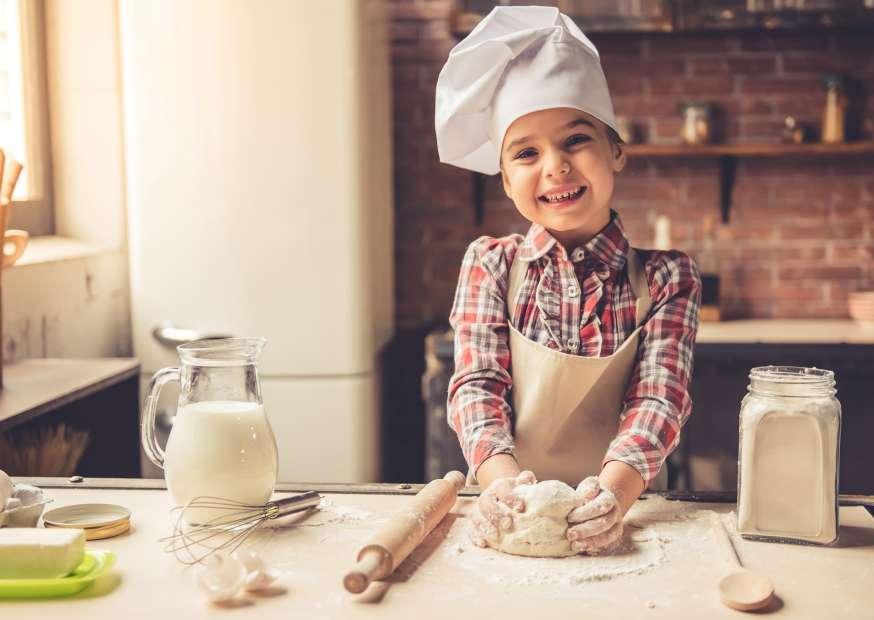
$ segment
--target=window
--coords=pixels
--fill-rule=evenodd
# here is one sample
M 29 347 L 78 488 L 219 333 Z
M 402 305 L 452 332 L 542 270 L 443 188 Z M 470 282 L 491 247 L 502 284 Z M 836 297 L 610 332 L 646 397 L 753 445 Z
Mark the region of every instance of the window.
M 7 162 L 14 159 L 25 165 L 15 190 L 9 228 L 23 228 L 33 235 L 52 234 L 53 220 L 49 179 L 49 147 L 47 131 L 47 105 L 45 81 L 44 13 L 42 0 L 0 0 L 0 146 L 5 152 Z

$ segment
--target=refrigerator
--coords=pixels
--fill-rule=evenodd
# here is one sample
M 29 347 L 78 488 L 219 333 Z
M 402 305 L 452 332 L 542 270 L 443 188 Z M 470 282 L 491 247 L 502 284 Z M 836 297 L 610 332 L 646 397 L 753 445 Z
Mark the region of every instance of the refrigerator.
M 390 88 L 386 6 L 382 0 L 260 0 L 256 4 L 239 0 L 121 0 L 119 12 L 133 344 L 142 365 L 142 396 L 153 372 L 179 363 L 175 345 L 197 335 L 264 336 L 269 341 L 258 363 L 264 403 L 281 455 L 279 481 L 358 482 L 379 480 L 379 354 L 393 332 L 393 223 Z M 171 391 L 160 401 L 165 423 L 172 419 L 176 395 Z M 145 475 L 160 475 L 160 470 L 146 466 Z

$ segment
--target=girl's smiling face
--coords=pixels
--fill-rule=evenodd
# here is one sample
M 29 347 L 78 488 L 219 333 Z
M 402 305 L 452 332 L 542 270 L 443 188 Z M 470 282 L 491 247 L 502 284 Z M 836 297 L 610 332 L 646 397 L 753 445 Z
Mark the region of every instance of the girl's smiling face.
M 572 108 L 553 108 L 527 114 L 515 120 L 505 134 L 501 154 L 501 172 L 504 189 L 524 218 L 543 226 L 568 249 L 585 243 L 610 222 L 610 202 L 613 192 L 614 174 L 622 170 L 626 162 L 625 152 L 609 138 L 606 125 L 588 114 Z

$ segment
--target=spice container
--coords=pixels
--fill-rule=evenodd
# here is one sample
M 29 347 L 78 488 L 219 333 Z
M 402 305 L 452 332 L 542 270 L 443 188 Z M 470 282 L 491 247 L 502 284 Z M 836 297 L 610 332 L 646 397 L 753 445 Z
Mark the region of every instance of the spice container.
M 845 120 L 847 104 L 847 99 L 845 93 L 845 83 L 841 76 L 834 74 L 826 74 L 823 78 L 823 84 L 826 90 L 826 102 L 823 112 L 821 139 L 823 143 L 843 143 L 845 139 Z
M 738 531 L 744 538 L 790 542 L 829 544 L 836 542 L 838 534 L 838 474 L 841 408 L 837 399 L 833 372 L 814 368 L 768 366 L 751 369 L 747 395 L 741 404 L 738 491 Z
M 709 104 L 700 102 L 684 102 L 679 107 L 683 122 L 681 129 L 681 136 L 684 142 L 691 145 L 708 143 L 711 138 L 711 107 Z

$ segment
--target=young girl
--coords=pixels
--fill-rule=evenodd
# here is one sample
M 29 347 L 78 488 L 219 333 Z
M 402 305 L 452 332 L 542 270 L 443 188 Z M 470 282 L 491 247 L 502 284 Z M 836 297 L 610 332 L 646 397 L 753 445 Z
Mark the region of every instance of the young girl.
M 618 215 L 610 207 L 615 176 L 626 163 L 597 49 L 570 19 L 550 7 L 497 7 L 451 52 L 437 82 L 436 129 L 440 161 L 487 174 L 500 173 L 505 193 L 531 225 L 526 236 L 482 237 L 471 244 L 464 258 L 450 321 L 455 331 L 455 372 L 449 387 L 448 414 L 470 468 L 482 489 L 472 538 L 480 546 L 495 528 L 512 528 L 512 521 L 497 506 L 525 509 L 513 488 L 542 479 L 558 479 L 579 487 L 582 504 L 569 514 L 568 537 L 575 552 L 608 553 L 621 538 L 623 517 L 646 487 L 654 483 L 668 454 L 675 448 L 691 406 L 688 389 L 700 298 L 700 280 L 692 260 L 683 253 L 631 249 Z

